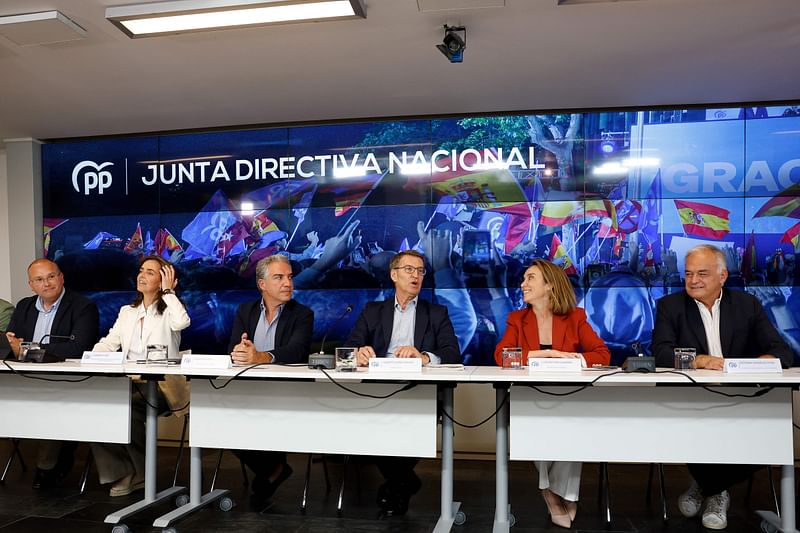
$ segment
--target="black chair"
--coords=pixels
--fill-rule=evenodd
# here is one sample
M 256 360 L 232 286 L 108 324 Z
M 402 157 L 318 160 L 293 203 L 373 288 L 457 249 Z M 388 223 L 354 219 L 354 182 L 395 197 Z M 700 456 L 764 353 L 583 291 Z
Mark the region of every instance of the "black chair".
M 15 457 L 19 459 L 23 472 L 27 472 L 27 466 L 21 453 L 19 448 L 20 440 L 16 438 L 11 438 L 10 442 L 12 446 L 12 449 L 5 466 L 3 472 L 1 477 L 0 475 L 0 484 L 5 484 L 5 480 L 8 473 Z
M 665 481 L 663 463 L 656 464 L 650 463 L 646 495 L 646 501 L 649 505 L 651 501 L 652 489 L 652 483 L 656 466 L 658 467 L 659 484 L 662 512 L 662 519 L 665 524 L 668 520 L 667 501 L 667 497 L 665 489 Z M 772 467 L 768 465 L 767 472 L 771 494 L 777 516 L 780 517 L 780 506 L 775 486 Z M 749 503 L 751 496 L 754 479 L 754 475 L 751 475 L 748 481 L 745 498 L 745 502 Z
M 304 485 L 300 509 L 304 514 L 307 507 L 307 497 L 310 484 L 311 469 L 314 455 L 309 453 L 307 457 L 307 461 Z M 319 457 L 323 465 L 323 469 L 326 489 L 326 494 L 330 493 L 331 489 L 331 485 L 329 479 L 326 456 L 323 454 Z M 339 498 L 337 510 L 341 515 L 342 505 L 342 498 L 344 487 L 344 472 L 343 470 L 342 482 L 340 488 Z

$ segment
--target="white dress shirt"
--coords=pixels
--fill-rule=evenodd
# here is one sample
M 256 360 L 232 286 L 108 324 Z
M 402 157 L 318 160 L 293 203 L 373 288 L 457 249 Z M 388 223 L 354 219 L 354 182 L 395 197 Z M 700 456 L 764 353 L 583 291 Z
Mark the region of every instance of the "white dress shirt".
M 719 357 L 723 357 L 720 333 L 720 304 L 722 296 L 722 291 L 719 297 L 715 301 L 710 311 L 702 302 L 695 300 L 699 310 L 705 332 L 709 352 L 708 355 Z

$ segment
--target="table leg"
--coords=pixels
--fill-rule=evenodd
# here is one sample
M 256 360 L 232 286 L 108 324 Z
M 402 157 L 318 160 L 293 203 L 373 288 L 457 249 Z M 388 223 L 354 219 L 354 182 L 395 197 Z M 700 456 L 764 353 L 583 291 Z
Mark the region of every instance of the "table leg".
M 781 468 L 781 502 L 780 517 L 774 511 L 756 511 L 756 514 L 760 516 L 765 522 L 771 526 L 770 531 L 789 533 L 797 533 L 796 524 L 795 493 L 795 478 L 794 465 L 783 465 Z
M 459 510 L 460 502 L 453 502 L 453 485 L 454 425 L 452 420 L 454 403 L 453 398 L 454 386 L 444 386 L 440 388 L 442 395 L 442 406 L 444 414 L 442 419 L 441 498 L 441 505 L 440 516 L 433 533 L 445 533 L 450 531 L 454 523 L 464 524 L 465 518 L 464 514 Z
M 126 518 L 151 507 L 163 501 L 174 497 L 186 491 L 186 487 L 178 486 L 173 486 L 157 494 L 157 441 L 158 419 L 157 407 L 158 397 L 158 384 L 156 379 L 148 379 L 146 386 L 146 423 L 145 434 L 146 438 L 145 449 L 145 495 L 144 499 L 108 515 L 105 519 L 105 523 L 117 524 Z
M 781 518 L 782 530 L 786 532 L 796 532 L 795 499 L 795 472 L 794 465 L 784 465 L 781 469 Z
M 497 408 L 496 423 L 496 499 L 495 516 L 493 528 L 493 533 L 508 533 L 510 526 L 510 506 L 508 502 L 508 468 L 509 446 L 509 406 L 510 402 L 506 400 L 509 390 L 508 385 L 497 384 L 496 389 L 496 404 Z
M 234 502 L 228 495 L 230 490 L 215 489 L 204 495 L 202 493 L 202 448 L 190 447 L 190 480 L 189 501 L 171 512 L 157 518 L 153 523 L 154 527 L 166 528 L 178 520 L 187 516 L 202 508 L 217 502 L 220 509 L 226 512 L 233 508 Z

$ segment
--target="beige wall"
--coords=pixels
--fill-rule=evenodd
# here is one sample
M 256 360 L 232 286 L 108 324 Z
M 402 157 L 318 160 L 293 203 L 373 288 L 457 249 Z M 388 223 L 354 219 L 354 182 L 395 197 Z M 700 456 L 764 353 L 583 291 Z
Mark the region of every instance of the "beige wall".
M 8 282 L 11 301 L 16 302 L 31 293 L 27 283 L 27 265 L 34 259 L 42 256 L 42 202 L 41 169 L 41 142 L 31 139 L 5 140 L 5 160 L 7 200 L 6 220 L 7 230 L 3 236 L 3 223 L 0 221 L 0 237 L 3 241 L 5 250 L 3 262 L 9 265 L 0 267 L 8 269 L 2 284 Z

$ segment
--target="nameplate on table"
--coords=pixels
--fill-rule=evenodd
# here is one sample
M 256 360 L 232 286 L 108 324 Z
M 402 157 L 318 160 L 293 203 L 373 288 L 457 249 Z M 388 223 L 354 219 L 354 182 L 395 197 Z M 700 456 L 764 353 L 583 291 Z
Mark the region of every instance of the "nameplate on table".
M 582 370 L 581 359 L 575 358 L 528 358 L 528 366 L 529 372 L 579 372 Z
M 734 374 L 782 374 L 782 369 L 780 360 L 776 358 L 729 358 L 724 360 L 724 372 Z
M 81 360 L 81 365 L 122 365 L 124 361 L 124 354 L 121 352 L 104 352 L 84 351 Z
M 182 357 L 181 362 L 181 367 L 189 369 L 228 369 L 232 367 L 232 363 L 230 355 L 209 354 L 187 354 Z
M 382 357 L 378 358 L 373 358 L 369 359 L 368 371 L 371 373 L 421 373 L 422 367 L 422 360 L 419 358 L 397 358 Z

